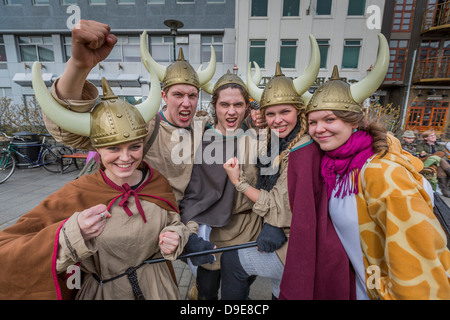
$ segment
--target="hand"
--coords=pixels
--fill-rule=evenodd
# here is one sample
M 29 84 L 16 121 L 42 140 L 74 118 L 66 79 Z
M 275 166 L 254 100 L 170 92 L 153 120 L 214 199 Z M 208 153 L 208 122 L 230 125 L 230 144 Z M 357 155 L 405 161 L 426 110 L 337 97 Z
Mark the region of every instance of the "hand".
M 233 185 L 235 185 L 239 183 L 240 172 L 239 169 L 239 164 L 238 160 L 235 156 L 234 158 L 230 158 L 223 166 L 229 178 Z
M 97 237 L 102 233 L 106 225 L 106 220 L 112 216 L 107 210 L 107 208 L 104 204 L 100 204 L 83 211 L 78 215 L 77 219 L 83 239 L 87 241 Z
M 267 124 L 260 110 L 251 110 L 251 116 L 254 128 L 255 127 L 261 129 L 265 128 L 267 125 Z
M 160 233 L 159 239 L 159 243 L 161 250 L 164 254 L 170 254 L 174 253 L 177 248 L 179 244 L 180 235 L 177 233 L 172 231 L 168 231 L 161 234 Z
M 70 60 L 80 69 L 88 69 L 90 70 L 95 67 L 98 63 L 102 61 L 109 55 L 118 39 L 112 34 L 110 34 L 110 28 L 108 25 L 94 21 L 80 20 L 75 26 L 72 32 L 72 41 L 71 50 L 72 52 Z
M 258 251 L 262 252 L 266 252 L 268 253 L 273 252 L 280 248 L 287 240 L 283 230 L 281 228 L 275 227 L 271 225 L 266 223 L 263 227 L 257 239 Z
M 214 244 L 208 241 L 207 241 L 195 234 L 191 234 L 189 237 L 188 243 L 186 244 L 185 249 L 187 253 L 193 253 L 202 251 L 209 250 L 216 248 Z M 213 253 L 208 255 L 205 255 L 193 257 L 190 258 L 193 265 L 197 266 L 208 263 L 212 264 L 214 261 L 214 257 Z

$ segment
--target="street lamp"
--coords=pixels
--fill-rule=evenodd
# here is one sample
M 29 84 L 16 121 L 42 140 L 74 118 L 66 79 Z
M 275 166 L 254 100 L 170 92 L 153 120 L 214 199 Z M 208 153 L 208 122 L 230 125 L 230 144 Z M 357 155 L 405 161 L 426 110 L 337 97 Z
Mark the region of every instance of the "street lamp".
M 173 38 L 173 59 L 175 62 L 176 58 L 176 47 L 175 49 L 176 43 L 176 39 L 177 31 L 178 29 L 183 27 L 184 25 L 181 21 L 169 19 L 170 20 L 165 20 L 164 23 L 166 26 L 170 28 L 170 31 Z

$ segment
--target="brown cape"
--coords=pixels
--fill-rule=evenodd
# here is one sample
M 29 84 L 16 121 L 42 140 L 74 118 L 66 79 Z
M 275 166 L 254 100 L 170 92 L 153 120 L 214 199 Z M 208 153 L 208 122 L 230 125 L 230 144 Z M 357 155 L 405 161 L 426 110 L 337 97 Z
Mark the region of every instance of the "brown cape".
M 80 212 L 98 204 L 110 205 L 112 201 L 120 200 L 121 191 L 117 190 L 118 186 L 111 186 L 105 182 L 102 171 L 89 175 L 85 175 L 76 180 L 69 182 L 65 186 L 42 201 L 37 207 L 21 217 L 14 225 L 0 232 L 0 299 L 71 299 L 74 293 L 67 289 L 65 282 L 65 274 L 56 275 L 56 262 L 59 236 L 59 232 L 66 219 L 76 212 Z M 175 197 L 166 178 L 157 171 L 149 167 L 150 174 L 147 180 L 136 190 L 140 199 L 152 202 L 164 209 L 170 211 L 178 211 L 175 202 Z

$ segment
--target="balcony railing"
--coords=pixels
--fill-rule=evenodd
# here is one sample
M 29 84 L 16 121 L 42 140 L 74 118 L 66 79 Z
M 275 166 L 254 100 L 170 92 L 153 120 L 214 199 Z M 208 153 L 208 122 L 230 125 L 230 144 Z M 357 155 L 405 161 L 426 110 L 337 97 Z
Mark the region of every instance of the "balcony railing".
M 441 56 L 437 57 L 420 60 L 417 63 L 414 75 L 414 82 L 420 82 L 443 81 L 450 81 L 450 56 Z
M 439 4 L 434 5 L 430 5 L 428 9 L 425 11 L 423 21 L 422 28 L 422 32 L 426 32 L 432 30 L 436 30 L 444 28 L 450 28 L 450 1 Z

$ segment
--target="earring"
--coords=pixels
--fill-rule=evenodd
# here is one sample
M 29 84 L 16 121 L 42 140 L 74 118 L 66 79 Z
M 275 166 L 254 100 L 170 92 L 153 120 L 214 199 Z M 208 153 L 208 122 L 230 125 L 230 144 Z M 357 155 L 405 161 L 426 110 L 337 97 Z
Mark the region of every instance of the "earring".
M 353 133 L 357 132 L 358 130 L 356 127 L 354 130 L 353 128 Z

